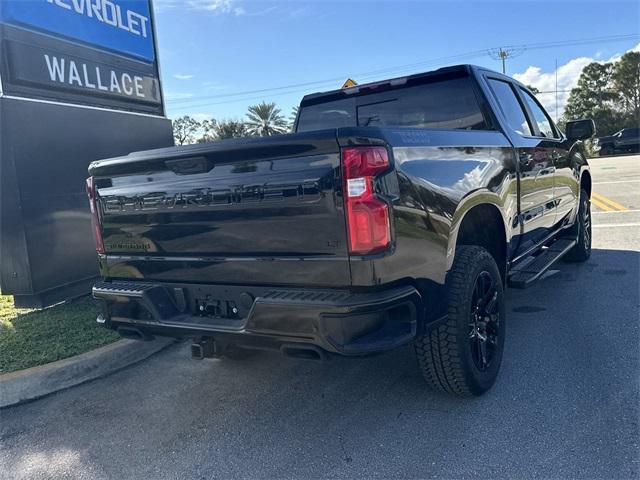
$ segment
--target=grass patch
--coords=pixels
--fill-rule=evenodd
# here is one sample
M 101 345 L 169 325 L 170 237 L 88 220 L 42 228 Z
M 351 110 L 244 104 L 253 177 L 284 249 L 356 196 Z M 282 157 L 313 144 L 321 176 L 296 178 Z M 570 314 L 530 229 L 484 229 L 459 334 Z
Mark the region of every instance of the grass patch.
M 18 309 L 13 306 L 13 299 L 9 296 L 0 296 L 0 374 L 44 364 L 79 354 L 113 342 L 121 338 L 115 332 L 98 326 L 95 320 L 99 312 L 97 307 L 91 297 L 85 297 L 41 310 Z

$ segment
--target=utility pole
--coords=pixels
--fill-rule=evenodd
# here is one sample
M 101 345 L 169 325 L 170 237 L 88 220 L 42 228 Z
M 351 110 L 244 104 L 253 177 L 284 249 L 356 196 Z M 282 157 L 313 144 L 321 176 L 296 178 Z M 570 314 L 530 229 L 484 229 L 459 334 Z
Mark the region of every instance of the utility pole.
M 489 50 L 488 53 L 490 57 L 496 60 L 500 60 L 502 64 L 502 73 L 506 75 L 506 60 L 514 57 L 524 52 L 524 47 L 504 47 L 506 48 L 499 47 L 501 48 Z
M 555 62 L 555 122 L 558 123 L 558 62 L 556 57 Z
M 508 56 L 508 55 L 507 51 L 506 51 L 501 48 L 500 48 L 498 52 L 498 55 L 502 62 L 502 73 L 505 74 L 506 74 L 506 59 Z

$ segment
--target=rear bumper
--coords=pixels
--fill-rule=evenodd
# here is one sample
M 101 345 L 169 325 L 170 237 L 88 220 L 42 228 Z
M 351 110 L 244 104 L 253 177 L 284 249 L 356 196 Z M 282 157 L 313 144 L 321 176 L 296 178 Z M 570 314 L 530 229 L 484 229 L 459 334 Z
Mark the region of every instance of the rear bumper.
M 93 287 L 93 297 L 102 301 L 103 311 L 99 322 L 115 330 L 135 329 L 145 336 L 198 337 L 211 337 L 224 343 L 278 349 L 291 344 L 313 345 L 328 352 L 346 355 L 360 355 L 393 349 L 414 339 L 423 310 L 422 300 L 417 290 L 410 285 L 366 293 L 352 293 L 347 290 L 309 289 L 276 289 L 264 287 L 210 286 L 186 284 L 162 284 L 135 282 L 100 282 Z

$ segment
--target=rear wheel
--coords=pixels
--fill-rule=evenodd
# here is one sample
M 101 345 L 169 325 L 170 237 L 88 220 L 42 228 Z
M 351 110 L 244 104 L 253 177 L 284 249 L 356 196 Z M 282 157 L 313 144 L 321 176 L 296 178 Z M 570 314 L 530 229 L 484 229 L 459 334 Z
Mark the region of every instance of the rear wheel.
M 449 294 L 447 319 L 444 323 L 417 337 L 414 346 L 419 366 L 427 383 L 433 388 L 461 396 L 479 396 L 491 388 L 497 376 L 502 359 L 505 333 L 505 314 L 504 293 L 501 277 L 494 258 L 483 248 L 475 246 L 460 246 L 447 280 L 447 285 Z
M 577 242 L 575 246 L 569 251 L 565 257 L 566 260 L 572 262 L 583 262 L 589 259 L 591 254 L 592 232 L 592 225 L 590 201 L 588 193 L 583 188 L 580 193 L 580 200 L 578 212 L 574 228 Z

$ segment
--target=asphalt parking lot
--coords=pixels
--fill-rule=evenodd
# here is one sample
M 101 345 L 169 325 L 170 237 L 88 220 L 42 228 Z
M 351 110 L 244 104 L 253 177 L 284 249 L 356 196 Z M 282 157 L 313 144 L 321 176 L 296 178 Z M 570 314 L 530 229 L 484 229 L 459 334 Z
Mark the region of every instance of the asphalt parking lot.
M 553 275 L 526 291 L 508 290 L 509 323 L 504 364 L 498 382 L 488 394 L 479 399 L 461 400 L 427 390 L 422 381 L 409 347 L 369 359 L 338 359 L 326 363 L 300 362 L 265 352 L 243 361 L 189 359 L 187 345 L 177 345 L 144 362 L 110 376 L 27 404 L 0 411 L 0 477 L 5 478 L 310 478 L 577 478 L 636 479 L 640 473 L 640 298 L 640 156 L 599 158 L 591 161 L 594 178 L 594 251 L 586 265 L 560 264 Z

